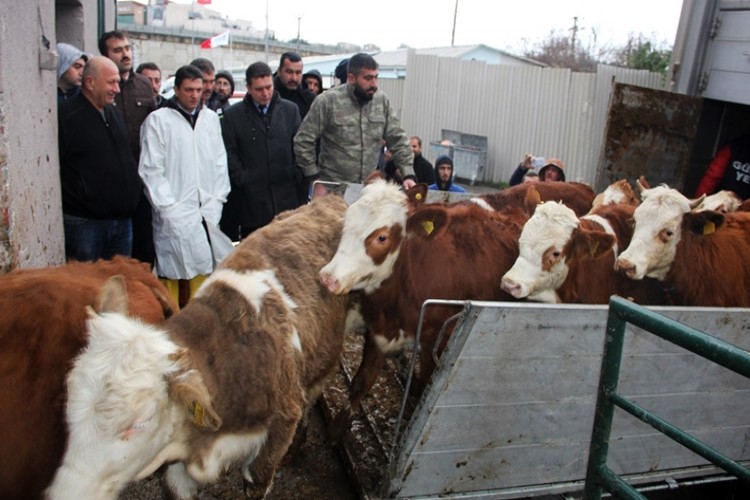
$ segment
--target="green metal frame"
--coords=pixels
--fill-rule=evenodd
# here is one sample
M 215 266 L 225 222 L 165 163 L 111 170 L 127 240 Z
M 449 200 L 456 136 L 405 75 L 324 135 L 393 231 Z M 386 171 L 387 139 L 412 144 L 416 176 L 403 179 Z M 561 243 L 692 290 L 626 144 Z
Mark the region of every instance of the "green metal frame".
M 611 297 L 610 303 L 594 423 L 589 453 L 584 493 L 584 498 L 590 500 L 600 500 L 603 488 L 619 498 L 634 499 L 646 499 L 637 490 L 612 471 L 606 464 L 609 442 L 615 407 L 617 406 L 731 474 L 750 484 L 750 470 L 688 434 L 622 396 L 617 390 L 624 343 L 625 324 L 630 323 L 741 375 L 750 378 L 750 353 L 737 347 L 651 311 L 619 297 Z

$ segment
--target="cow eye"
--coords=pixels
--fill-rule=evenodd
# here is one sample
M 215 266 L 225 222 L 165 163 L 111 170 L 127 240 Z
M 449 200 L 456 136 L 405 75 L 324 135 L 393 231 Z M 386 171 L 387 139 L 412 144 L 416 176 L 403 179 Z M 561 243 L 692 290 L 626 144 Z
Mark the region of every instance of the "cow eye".
M 382 234 L 378 236 L 377 240 L 379 243 L 383 243 L 387 241 L 387 236 Z
M 674 233 L 672 230 L 668 229 L 664 229 L 660 231 L 659 237 L 661 241 L 665 243 L 671 239 L 673 237 Z
M 561 254 L 562 253 L 558 250 L 554 250 L 552 253 L 552 256 L 555 258 L 559 258 Z

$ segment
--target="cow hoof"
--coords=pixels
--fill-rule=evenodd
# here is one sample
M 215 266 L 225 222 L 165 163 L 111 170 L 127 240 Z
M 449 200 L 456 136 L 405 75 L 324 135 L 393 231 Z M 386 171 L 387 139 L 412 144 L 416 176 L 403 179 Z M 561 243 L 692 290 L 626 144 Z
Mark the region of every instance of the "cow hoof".
M 246 499 L 257 500 L 263 500 L 266 496 L 269 490 L 270 490 L 270 486 L 268 487 L 260 485 L 244 480 L 244 491 Z

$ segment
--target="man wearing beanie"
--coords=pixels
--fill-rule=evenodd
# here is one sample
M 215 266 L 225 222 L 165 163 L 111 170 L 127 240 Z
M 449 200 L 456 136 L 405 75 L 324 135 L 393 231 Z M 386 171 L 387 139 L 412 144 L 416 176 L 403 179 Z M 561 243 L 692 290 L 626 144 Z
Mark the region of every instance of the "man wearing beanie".
M 79 94 L 82 82 L 83 69 L 89 57 L 79 49 L 67 43 L 56 43 L 56 49 L 58 54 L 57 77 L 57 92 L 58 102 L 62 102 Z
M 446 155 L 441 155 L 436 159 L 434 171 L 436 183 L 428 186 L 428 189 L 433 190 L 437 190 L 453 192 L 466 193 L 465 189 L 459 186 L 453 184 L 453 171 L 454 167 L 452 159 Z
M 220 117 L 222 116 L 224 111 L 230 106 L 229 100 L 234 93 L 235 85 L 232 75 L 227 71 L 221 71 L 215 74 L 215 78 L 216 108 L 214 109 Z

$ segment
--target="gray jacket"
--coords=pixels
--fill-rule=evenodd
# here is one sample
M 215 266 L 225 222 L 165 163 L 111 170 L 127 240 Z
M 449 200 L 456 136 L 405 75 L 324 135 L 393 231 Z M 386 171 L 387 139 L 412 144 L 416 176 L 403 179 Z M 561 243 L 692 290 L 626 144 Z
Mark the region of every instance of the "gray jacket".
M 360 183 L 376 168 L 380 149 L 380 139 L 385 140 L 385 144 L 393 153 L 393 160 L 404 176 L 413 176 L 413 156 L 406 133 L 401 127 L 387 96 L 381 90 L 375 93 L 372 100 L 360 107 L 354 92 L 354 86 L 347 83 L 324 92 L 315 99 L 294 140 L 294 149 L 298 163 L 306 178 L 320 175 L 321 180 L 339 182 Z M 316 162 L 316 142 L 320 138 L 320 153 Z

